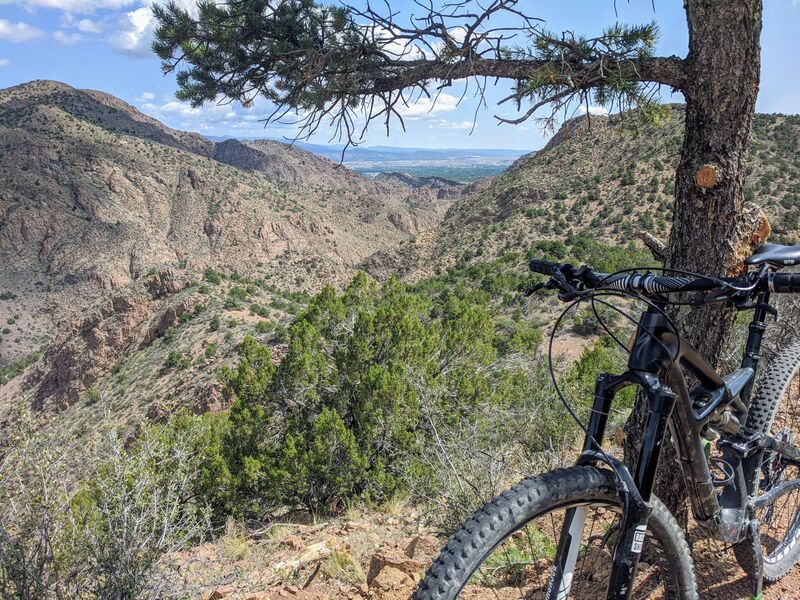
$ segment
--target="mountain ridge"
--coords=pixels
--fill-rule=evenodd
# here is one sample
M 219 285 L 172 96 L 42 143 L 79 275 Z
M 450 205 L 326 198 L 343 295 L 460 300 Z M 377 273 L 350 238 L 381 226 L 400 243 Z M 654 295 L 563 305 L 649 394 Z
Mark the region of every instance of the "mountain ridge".
M 376 275 L 399 272 L 415 280 L 456 264 L 491 260 L 512 251 L 524 254 L 538 241 L 564 241 L 582 234 L 602 242 L 622 245 L 632 243 L 641 230 L 667 241 L 672 213 L 674 174 L 680 154 L 683 131 L 683 106 L 667 105 L 664 120 L 643 123 L 635 115 L 577 117 L 566 122 L 542 150 L 520 157 L 505 171 L 471 194 L 464 190 L 463 200 L 454 202 L 439 225 L 391 249 L 379 251 L 362 263 L 362 267 Z M 795 151 L 800 145 L 800 115 L 756 115 L 746 178 L 746 200 L 761 206 L 773 227 L 773 241 L 800 240 L 800 168 L 800 158 Z
M 300 149 L 273 142 L 261 142 L 222 147 L 198 134 L 176 131 L 143 114 L 130 105 L 103 92 L 79 90 L 58 82 L 36 81 L 0 91 L 0 133 L 5 141 L 0 153 L 0 259 L 5 266 L 0 272 L 0 308 L 26 323 L 25 332 L 14 326 L 0 340 L 0 367 L 48 340 L 57 321 L 80 312 L 80 306 L 105 290 L 124 286 L 162 268 L 178 267 L 201 271 L 206 267 L 259 274 L 284 287 L 318 288 L 326 282 L 346 281 L 364 256 L 423 231 L 440 220 L 450 203 L 431 192 L 394 183 L 375 182 Z

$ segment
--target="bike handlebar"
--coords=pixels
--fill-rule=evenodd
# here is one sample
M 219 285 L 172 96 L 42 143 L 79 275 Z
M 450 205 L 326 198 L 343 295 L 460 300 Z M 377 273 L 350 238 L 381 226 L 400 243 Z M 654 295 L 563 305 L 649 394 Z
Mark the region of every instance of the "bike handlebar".
M 564 267 L 571 267 L 571 265 L 561 264 L 535 259 L 529 260 L 529 267 L 531 271 L 545 275 L 553 276 L 558 269 Z
M 800 292 L 800 273 L 777 273 L 772 276 L 771 286 L 771 291 L 782 293 L 796 293 Z
M 752 293 L 763 291 L 782 293 L 800 293 L 800 273 L 776 273 L 768 272 L 764 274 L 753 273 L 736 278 L 677 276 L 660 276 L 649 273 L 629 272 L 617 274 L 609 274 L 593 271 L 585 266 L 577 268 L 571 265 L 535 259 L 529 261 L 529 267 L 534 272 L 549 276 L 558 283 L 562 279 L 565 284 L 580 282 L 586 288 L 601 288 L 651 295 L 680 292 L 709 291 L 727 288 L 732 291 L 736 288 Z

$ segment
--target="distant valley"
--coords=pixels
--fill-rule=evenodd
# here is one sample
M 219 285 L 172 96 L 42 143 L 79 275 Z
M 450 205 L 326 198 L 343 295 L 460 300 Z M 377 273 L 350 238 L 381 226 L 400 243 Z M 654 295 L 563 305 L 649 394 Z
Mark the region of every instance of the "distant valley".
M 370 177 L 383 173 L 400 172 L 419 177 L 442 177 L 462 183 L 470 183 L 482 178 L 497 175 L 503 171 L 526 152 L 518 150 L 498 149 L 427 149 L 423 148 L 383 146 L 360 146 L 348 148 L 343 154 L 344 147 L 339 145 L 323 145 L 297 141 L 293 145 L 328 159 L 336 163 L 342 162 L 348 168 L 360 174 Z M 220 142 L 228 138 L 211 136 L 208 138 Z

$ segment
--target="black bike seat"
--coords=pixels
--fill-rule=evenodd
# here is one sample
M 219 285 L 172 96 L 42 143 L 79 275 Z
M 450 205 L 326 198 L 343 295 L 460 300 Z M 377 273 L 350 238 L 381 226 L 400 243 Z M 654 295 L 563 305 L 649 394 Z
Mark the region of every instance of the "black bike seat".
M 777 268 L 779 267 L 800 264 L 800 245 L 787 246 L 778 244 L 764 244 L 756 249 L 754 254 L 744 260 L 745 264 L 750 265 L 760 265 L 765 263 Z

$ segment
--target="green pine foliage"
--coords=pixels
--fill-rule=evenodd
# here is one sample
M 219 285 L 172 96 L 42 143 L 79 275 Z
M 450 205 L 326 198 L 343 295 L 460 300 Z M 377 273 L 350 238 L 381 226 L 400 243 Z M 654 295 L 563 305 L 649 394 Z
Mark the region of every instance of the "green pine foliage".
M 432 285 L 413 289 L 394 279 L 381 286 L 359 273 L 341 295 L 328 286 L 315 296 L 288 329 L 288 350 L 277 363 L 269 347 L 248 336 L 239 347 L 240 362 L 236 368 L 223 367 L 220 374 L 234 404 L 204 442 L 204 448 L 218 449 L 209 463 L 214 465 L 199 493 L 209 494 L 217 521 L 232 513 L 239 517 L 262 516 L 287 505 L 316 512 L 341 510 L 352 499 L 378 502 L 421 485 L 431 486 L 430 455 L 434 436 L 453 428 L 490 407 L 510 407 L 531 394 L 531 376 L 526 367 L 542 340 L 538 327 L 518 319 L 498 319 L 491 307 L 492 293 L 464 288 L 445 294 Z M 528 355 L 524 362 L 509 357 Z M 503 284 L 494 293 L 502 295 Z

